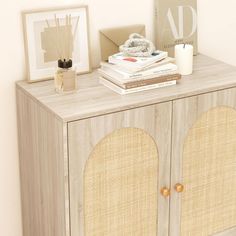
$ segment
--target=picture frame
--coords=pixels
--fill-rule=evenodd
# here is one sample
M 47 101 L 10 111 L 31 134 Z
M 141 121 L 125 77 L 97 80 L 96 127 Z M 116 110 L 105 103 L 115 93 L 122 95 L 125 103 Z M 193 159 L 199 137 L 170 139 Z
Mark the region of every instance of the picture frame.
M 180 44 L 189 44 L 193 45 L 194 49 L 194 55 L 197 55 L 198 48 L 197 41 L 197 0 L 155 0 L 155 29 L 156 47 L 160 50 L 167 51 L 170 57 L 174 57 L 174 49 L 175 45 Z
M 25 52 L 26 58 L 27 74 L 27 82 L 35 82 L 45 80 L 53 79 L 57 67 L 58 55 L 56 52 L 58 48 L 62 48 L 64 40 L 68 40 L 68 35 L 74 35 L 71 45 L 71 58 L 77 74 L 83 74 L 91 72 L 91 65 L 90 52 L 88 6 L 85 5 L 81 6 L 76 6 L 64 8 L 54 8 L 22 12 L 24 35 Z M 57 18 L 60 25 L 60 30 L 64 30 L 68 16 L 70 16 L 71 34 L 65 33 L 67 34 L 59 34 L 64 36 L 59 38 L 56 31 L 57 30 L 55 18 L 56 20 Z M 59 46 L 55 47 L 58 43 Z

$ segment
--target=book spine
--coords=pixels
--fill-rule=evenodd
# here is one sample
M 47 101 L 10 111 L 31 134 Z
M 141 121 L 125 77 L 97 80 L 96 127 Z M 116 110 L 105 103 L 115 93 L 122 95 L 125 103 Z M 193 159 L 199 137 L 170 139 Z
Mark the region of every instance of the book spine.
M 169 86 L 174 85 L 176 84 L 176 80 L 164 82 L 162 83 L 156 84 L 145 86 L 140 87 L 136 88 L 126 89 L 121 88 L 113 83 L 109 81 L 102 77 L 100 77 L 100 83 L 114 91 L 122 95 L 129 94 L 133 93 L 138 92 L 149 90 L 157 88 L 161 88 Z
M 157 77 L 150 79 L 146 80 L 132 81 L 134 82 L 121 83 L 113 78 L 103 73 L 100 73 L 104 79 L 111 82 L 111 83 L 115 84 L 120 87 L 124 89 L 128 89 L 140 87 L 148 85 L 151 85 L 166 82 L 170 81 L 177 80 L 181 79 L 181 75 L 180 74 L 176 74 L 165 76 Z
M 98 68 L 98 72 L 102 74 L 107 74 L 108 76 L 115 77 L 121 79 L 126 77 L 122 74 L 118 72 L 107 67 L 102 66 L 99 70 Z
M 156 68 L 154 71 L 154 69 L 151 71 L 145 72 L 147 71 L 141 71 L 130 76 L 128 77 L 131 79 L 141 79 L 143 77 L 149 77 L 154 75 L 158 76 L 159 75 L 170 73 L 174 71 L 175 73 L 177 70 L 177 66 L 176 68 L 162 69 Z
M 120 73 L 116 71 L 109 68 L 103 67 L 100 69 L 98 69 L 99 72 L 111 77 L 116 78 L 121 80 L 123 79 L 130 80 L 134 80 L 150 79 L 156 77 L 165 75 L 171 73 L 176 73 L 177 69 L 177 67 L 173 67 L 168 69 L 161 69 L 155 68 L 157 69 L 153 70 L 147 72 L 145 71 L 132 74 L 122 73 Z
M 161 83 L 169 81 L 177 80 L 181 79 L 181 75 L 180 74 L 176 74 L 172 76 L 164 76 L 151 79 L 138 81 L 136 82 L 131 82 L 123 84 L 123 86 L 122 87 L 126 89 L 134 88 L 148 85 Z
M 98 69 L 98 72 L 104 77 L 120 85 L 131 83 L 135 83 L 140 82 L 146 80 L 162 78 L 163 77 L 176 75 L 178 73 L 177 69 L 175 70 L 170 70 L 162 71 L 158 73 L 153 73 L 147 76 L 141 76 L 137 78 L 123 78 L 113 75 L 112 75 L 108 72 L 101 69 Z
M 169 81 L 156 84 L 148 85 L 140 87 L 128 89 L 123 89 L 124 92 L 126 92 L 126 94 L 133 93 L 137 92 L 144 91 L 152 89 L 162 88 L 167 87 L 173 85 L 177 84 L 176 83 L 176 80 L 171 80 L 173 81 Z
M 115 77 L 108 75 L 107 73 L 100 69 L 98 69 L 99 74 L 104 78 L 105 78 L 113 83 L 114 83 L 120 86 L 122 83 L 121 84 L 120 79 L 118 79 Z

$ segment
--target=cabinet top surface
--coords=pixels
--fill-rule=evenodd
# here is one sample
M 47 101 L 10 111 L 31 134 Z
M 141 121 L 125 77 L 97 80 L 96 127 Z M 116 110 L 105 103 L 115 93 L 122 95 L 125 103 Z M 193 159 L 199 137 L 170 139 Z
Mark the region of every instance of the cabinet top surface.
M 120 95 L 98 83 L 98 75 L 96 71 L 90 74 L 79 76 L 78 81 L 78 91 L 75 93 L 61 95 L 55 92 L 54 87 L 53 80 L 30 84 L 24 81 L 17 82 L 17 86 L 43 106 L 48 109 L 61 119 L 66 122 L 82 119 L 105 114 L 158 103 L 169 101 L 186 97 L 219 90 L 236 86 L 236 67 L 231 66 L 203 55 L 194 56 L 194 73 L 189 76 L 183 76 L 177 85 L 168 87 L 149 90 L 127 95 Z

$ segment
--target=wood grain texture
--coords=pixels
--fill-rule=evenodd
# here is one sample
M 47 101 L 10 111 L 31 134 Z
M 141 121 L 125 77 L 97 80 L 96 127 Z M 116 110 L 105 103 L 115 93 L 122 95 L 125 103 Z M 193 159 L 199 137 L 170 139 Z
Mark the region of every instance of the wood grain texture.
M 98 83 L 98 74 L 95 72 L 91 74 L 80 76 L 78 80 L 78 84 L 79 88 L 78 92 L 72 94 L 60 95 L 56 94 L 54 88 L 53 81 L 42 82 L 35 84 L 28 84 L 24 81 L 18 82 L 17 86 L 22 89 L 36 100 L 40 102 L 44 107 L 52 112 L 61 119 L 65 121 L 72 121 L 110 113 L 148 105 L 200 94 L 233 87 L 236 87 L 236 68 L 202 55 L 194 56 L 194 71 L 193 75 L 184 77 L 176 86 L 150 90 L 128 95 L 120 96 L 109 89 Z
M 65 147 L 65 125 L 53 115 L 47 111 L 17 88 L 18 127 L 19 131 L 20 176 L 21 180 L 22 212 L 23 220 L 23 236 L 70 236 L 68 213 L 69 209 L 67 200 L 68 196 L 68 182 L 67 155 Z
M 70 189 L 71 231 L 71 236 L 84 236 L 83 195 L 83 178 L 86 162 L 91 152 L 101 139 L 115 130 L 127 127 L 132 127 L 139 128 L 147 132 L 155 141 L 157 145 L 159 156 L 159 184 L 160 188 L 165 186 L 169 188 L 170 180 L 170 162 L 171 138 L 170 134 L 171 128 L 171 112 L 172 108 L 171 102 L 160 104 L 111 114 L 69 123 L 69 149 L 70 161 L 69 165 L 70 173 Z M 170 199 L 162 197 L 158 190 L 158 235 L 168 236 L 169 200 Z
M 236 88 L 229 89 L 220 91 L 192 97 L 188 98 L 180 99 L 173 102 L 173 114 L 172 137 L 172 156 L 171 179 L 171 184 L 172 188 L 177 183 L 182 183 L 183 164 L 182 161 L 185 140 L 190 129 L 194 124 L 201 116 L 204 113 L 215 107 L 224 106 L 230 107 L 236 109 Z M 180 236 L 181 214 L 181 197 L 182 195 L 174 191 L 173 192 L 171 196 L 171 201 L 170 208 L 171 206 L 170 219 L 170 236 Z
M 236 234 L 236 227 L 234 227 L 232 228 L 219 233 L 212 235 L 210 236 L 235 236 Z
M 216 106 L 228 106 L 236 109 L 236 68 L 202 55 L 195 57 L 194 68 L 194 74 L 183 78 L 178 85 L 167 88 L 158 89 L 122 96 L 115 93 L 98 83 L 97 72 L 82 76 L 78 78 L 79 89 L 78 93 L 60 95 L 55 93 L 52 81 L 46 81 L 35 84 L 28 84 L 23 81 L 17 83 L 17 95 L 21 181 L 22 187 L 22 203 L 24 236 L 84 236 L 83 207 L 83 175 L 86 162 L 92 150 L 99 141 L 114 130 L 127 127 L 136 127 L 144 130 L 153 138 L 157 144 L 159 156 L 159 187 L 170 187 L 170 174 L 171 178 L 170 229 L 169 225 L 169 199 L 158 195 L 158 235 L 163 236 L 175 236 L 180 236 L 181 194 L 176 193 L 173 188 L 176 183 L 182 182 L 182 163 L 183 145 L 188 131 L 203 113 Z M 235 234 L 235 229 L 223 231 L 219 236 L 230 236 Z M 169 160 L 172 154 L 172 166 Z M 173 136 L 171 141 L 171 129 Z

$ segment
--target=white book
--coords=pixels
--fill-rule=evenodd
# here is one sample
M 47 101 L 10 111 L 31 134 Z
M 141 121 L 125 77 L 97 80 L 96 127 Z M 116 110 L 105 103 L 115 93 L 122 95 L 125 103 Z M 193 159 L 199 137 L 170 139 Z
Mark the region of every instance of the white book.
M 109 81 L 102 77 L 99 77 L 99 82 L 110 89 L 119 94 L 124 95 L 138 92 L 143 91 L 159 88 L 161 88 L 169 86 L 176 85 L 176 80 L 164 82 L 162 83 L 154 84 L 140 87 L 128 89 L 124 89 Z
M 120 72 L 113 70 L 110 68 L 105 66 L 100 69 L 98 69 L 98 72 L 102 75 L 107 77 L 108 76 L 112 78 L 113 78 L 121 83 L 123 83 L 129 81 L 135 81 L 149 79 L 167 75 L 176 74 L 178 73 L 178 69 L 176 65 L 172 63 L 169 63 L 158 67 L 152 68 L 150 69 L 139 73 L 131 74 L 124 72 L 120 71 Z
M 163 51 L 155 51 L 152 56 L 148 57 L 137 57 L 127 56 L 123 53 L 122 52 L 109 56 L 108 60 L 109 62 L 110 63 L 126 67 L 127 68 L 139 70 L 144 68 L 145 67 L 150 65 L 167 57 L 168 57 L 168 53 Z
M 174 63 L 175 61 L 175 59 L 171 57 L 166 57 L 168 58 L 165 58 L 160 61 L 154 63 L 141 69 L 136 69 L 130 68 L 130 69 L 123 66 L 112 64 L 108 62 L 101 62 L 100 64 L 102 69 L 107 68 L 108 68 L 119 73 L 123 72 L 129 74 L 134 74 L 141 73 L 147 70 L 154 68 L 170 63 Z

